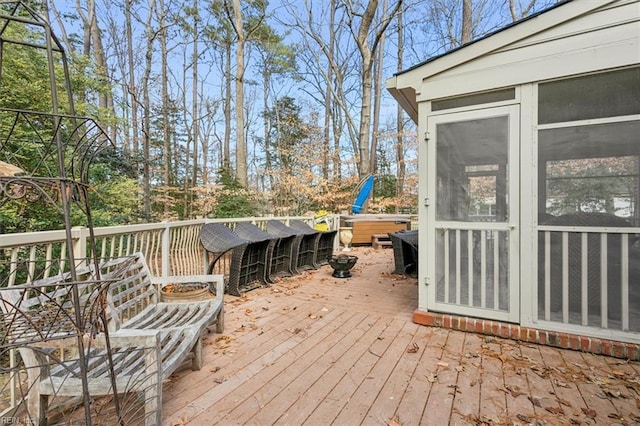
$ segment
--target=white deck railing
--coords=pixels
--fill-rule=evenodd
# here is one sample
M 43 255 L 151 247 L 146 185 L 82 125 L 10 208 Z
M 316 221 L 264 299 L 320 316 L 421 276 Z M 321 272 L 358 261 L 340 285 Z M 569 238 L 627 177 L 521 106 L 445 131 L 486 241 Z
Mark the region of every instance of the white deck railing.
M 202 274 L 207 265 L 206 254 L 200 243 L 199 236 L 200 227 L 205 223 L 214 222 L 224 223 L 232 228 L 236 222 L 251 222 L 261 227 L 269 220 L 279 220 L 286 223 L 294 219 L 304 220 L 313 226 L 313 217 L 261 217 L 230 219 L 207 219 L 95 228 L 94 233 L 98 258 L 106 258 L 129 255 L 141 251 L 147 259 L 152 273 L 157 276 Z M 0 283 L 22 284 L 58 273 L 69 269 L 67 256 L 65 231 L 50 231 L 0 235 L 0 257 L 5 270 L 0 269 L 0 274 L 8 274 L 0 279 Z M 73 248 L 74 257 L 79 260 L 86 261 L 90 236 L 89 228 L 77 227 L 72 230 Z M 338 229 L 338 215 L 330 218 L 331 229 Z
M 200 242 L 199 236 L 200 228 L 204 223 L 215 222 L 224 223 L 233 229 L 235 223 L 249 221 L 263 228 L 268 220 L 280 220 L 286 224 L 295 219 L 303 220 L 313 226 L 313 217 L 302 216 L 298 217 L 259 217 L 236 219 L 207 219 L 95 228 L 94 233 L 98 258 L 108 258 L 131 255 L 136 252 L 142 252 L 146 258 L 152 273 L 156 276 L 181 275 L 194 275 L 206 273 L 208 264 L 207 255 Z M 50 277 L 70 269 L 67 253 L 66 231 L 56 231 L 36 232 L 0 235 L 0 286 L 10 286 L 29 283 L 38 279 Z M 15 350 L 11 349 L 9 353 L 9 378 L 0 378 L 0 390 L 0 399 L 7 402 L 0 404 L 0 417 L 14 409 L 21 400 L 21 393 L 18 389 L 19 384 L 18 361 Z M 74 258 L 79 262 L 86 262 L 90 241 L 90 230 L 85 227 L 78 227 L 71 230 Z M 223 258 L 217 263 L 215 273 L 223 273 L 228 267 L 228 259 Z M 339 229 L 339 216 L 330 216 L 329 221 L 330 229 Z

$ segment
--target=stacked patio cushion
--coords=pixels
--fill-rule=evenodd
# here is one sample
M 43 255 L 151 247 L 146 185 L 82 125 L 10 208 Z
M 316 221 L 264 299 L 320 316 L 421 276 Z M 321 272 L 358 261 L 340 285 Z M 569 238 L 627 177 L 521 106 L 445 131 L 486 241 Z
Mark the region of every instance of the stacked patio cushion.
M 314 263 L 317 267 L 328 263 L 329 256 L 333 254 L 334 247 L 337 230 L 323 231 L 319 231 L 312 228 L 306 223 L 300 220 L 291 220 L 290 226 L 295 229 L 299 230 L 303 232 L 316 233 L 317 235 L 317 244 L 315 252 L 316 252 Z
M 268 284 L 267 278 L 268 274 L 268 253 L 272 239 L 258 236 L 247 238 L 243 238 L 221 223 L 207 223 L 202 226 L 200 236 L 201 243 L 207 252 L 212 256 L 207 273 L 211 274 L 222 259 L 226 260 L 218 267 L 225 276 L 226 292 L 239 297 L 243 292 Z M 230 254 L 230 259 L 224 257 Z
M 254 224 L 247 222 L 241 222 L 236 224 L 235 233 L 241 237 L 247 239 L 264 239 L 269 240 L 268 250 L 266 254 L 267 260 L 267 269 L 266 280 L 272 284 L 277 276 L 290 276 L 294 274 L 292 270 L 293 248 L 295 237 L 294 235 L 286 236 L 281 236 L 269 234 L 264 231 Z
M 282 237 L 289 237 L 294 236 L 293 250 L 292 255 L 292 269 L 293 273 L 298 273 L 303 270 L 316 269 L 317 267 L 315 262 L 317 246 L 319 237 L 319 233 L 311 228 L 308 230 L 301 230 L 288 226 L 277 220 L 269 220 L 266 225 L 266 229 L 268 233 Z

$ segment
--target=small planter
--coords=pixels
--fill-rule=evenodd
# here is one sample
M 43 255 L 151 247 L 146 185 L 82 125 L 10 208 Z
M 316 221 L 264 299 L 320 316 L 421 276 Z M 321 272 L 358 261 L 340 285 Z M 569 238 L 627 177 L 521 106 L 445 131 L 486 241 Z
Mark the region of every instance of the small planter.
M 350 255 L 342 254 L 337 255 L 339 256 L 329 256 L 327 260 L 329 264 L 334 270 L 331 276 L 338 278 L 346 278 L 351 277 L 350 269 L 357 263 L 358 257 Z
M 208 297 L 209 293 L 209 288 L 207 284 L 201 283 L 176 283 L 172 284 L 169 284 L 161 288 L 160 292 L 161 302 L 185 302 L 202 300 Z

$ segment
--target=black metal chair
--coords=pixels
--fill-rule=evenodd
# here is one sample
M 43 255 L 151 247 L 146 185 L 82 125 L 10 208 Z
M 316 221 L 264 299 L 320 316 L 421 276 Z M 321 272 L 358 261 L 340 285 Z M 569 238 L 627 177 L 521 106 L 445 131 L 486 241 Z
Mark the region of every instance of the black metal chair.
M 315 259 L 314 260 L 314 264 L 318 267 L 328 263 L 328 258 L 333 254 L 336 235 L 337 235 L 337 230 L 321 231 L 315 229 L 311 227 L 306 223 L 300 220 L 292 220 L 289 225 L 295 229 L 305 232 L 312 232 L 318 234 Z
M 317 269 L 315 261 L 319 233 L 312 230 L 312 232 L 304 231 L 290 227 L 279 221 L 275 220 L 269 220 L 266 225 L 266 229 L 267 233 L 283 237 L 289 237 L 294 236 L 291 267 L 294 274 L 300 273 L 302 270 Z
M 393 272 L 395 274 L 417 275 L 418 255 L 418 233 L 417 229 L 412 231 L 400 231 L 388 234 L 392 243 L 392 245 L 394 256 L 394 262 L 395 268 Z
M 267 263 L 267 251 L 269 247 L 270 239 L 259 239 L 253 240 L 240 237 L 225 225 L 221 223 L 208 223 L 201 226 L 200 239 L 204 249 L 214 257 L 209 264 L 207 273 L 211 274 L 217 266 L 217 273 L 224 273 L 227 293 L 239 296 L 244 292 L 268 284 L 266 277 L 268 272 Z M 227 260 L 220 264 L 221 259 Z
M 289 276 L 293 275 L 291 267 L 293 247 L 295 236 L 281 236 L 269 234 L 257 226 L 249 222 L 240 222 L 236 224 L 235 233 L 241 237 L 250 240 L 268 240 L 269 242 L 266 254 L 267 269 L 266 270 L 266 281 L 270 283 L 275 282 L 275 277 L 280 276 Z

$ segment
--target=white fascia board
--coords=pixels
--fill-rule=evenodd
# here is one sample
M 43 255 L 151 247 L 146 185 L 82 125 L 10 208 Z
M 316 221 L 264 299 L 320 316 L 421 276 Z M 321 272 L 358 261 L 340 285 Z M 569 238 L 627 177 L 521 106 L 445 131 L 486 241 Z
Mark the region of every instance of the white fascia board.
M 386 87 L 388 91 L 394 98 L 414 122 L 418 123 L 418 108 L 416 100 L 417 98 L 415 87 L 410 85 L 403 85 L 402 87 L 398 87 L 398 77 L 394 76 L 386 80 Z

